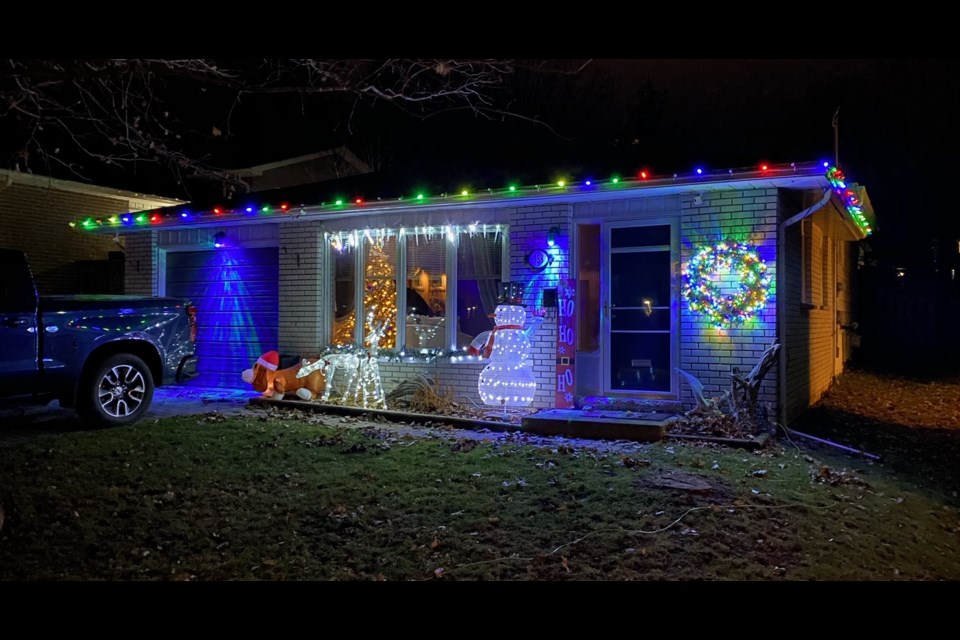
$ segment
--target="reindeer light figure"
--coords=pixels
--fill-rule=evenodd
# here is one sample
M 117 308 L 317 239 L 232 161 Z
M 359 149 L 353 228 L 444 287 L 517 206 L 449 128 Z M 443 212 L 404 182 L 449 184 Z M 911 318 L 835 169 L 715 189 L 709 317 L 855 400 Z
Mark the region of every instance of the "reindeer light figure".
M 387 408 L 380 375 L 378 356 L 380 341 L 386 333 L 389 323 L 389 319 L 385 319 L 379 322 L 374 322 L 374 313 L 370 312 L 367 317 L 367 324 L 370 328 L 364 342 L 371 345 L 366 355 L 360 358 L 359 368 L 360 380 L 355 392 L 355 402 L 360 403 L 366 408 Z
M 329 354 L 312 363 L 304 358 L 302 366 L 295 376 L 299 378 L 305 377 L 317 369 L 322 369 L 326 385 L 320 398 L 321 402 L 328 402 L 336 373 L 341 370 L 345 372 L 347 378 L 346 387 L 341 400 L 349 398 L 356 382 L 360 359 L 357 355 L 348 353 Z

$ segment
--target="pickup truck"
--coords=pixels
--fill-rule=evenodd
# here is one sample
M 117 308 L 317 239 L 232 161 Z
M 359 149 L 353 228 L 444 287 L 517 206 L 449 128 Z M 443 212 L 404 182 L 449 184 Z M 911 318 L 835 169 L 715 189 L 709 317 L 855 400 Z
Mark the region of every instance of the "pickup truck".
M 104 426 L 132 424 L 142 417 L 151 404 L 155 386 L 196 378 L 197 359 L 194 353 L 197 326 L 196 309 L 189 301 L 170 298 L 94 295 L 60 296 L 39 296 L 24 252 L 0 248 L 0 396 L 6 403 L 49 402 L 56 397 L 62 407 L 74 408 L 85 421 Z

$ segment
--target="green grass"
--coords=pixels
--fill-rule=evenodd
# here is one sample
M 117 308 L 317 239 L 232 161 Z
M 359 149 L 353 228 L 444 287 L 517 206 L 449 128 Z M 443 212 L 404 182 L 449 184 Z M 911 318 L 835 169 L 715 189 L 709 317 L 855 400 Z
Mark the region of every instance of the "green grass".
M 959 512 L 938 492 L 898 479 L 885 467 L 819 455 L 826 463 L 859 466 L 866 484 L 825 485 L 810 479 L 817 466 L 792 447 L 765 454 L 681 444 L 653 444 L 631 453 L 625 466 L 620 454 L 566 445 L 532 446 L 511 435 L 483 443 L 456 437 L 414 437 L 374 428 L 318 426 L 307 421 L 240 417 L 218 422 L 188 417 L 142 423 L 128 428 L 66 434 L 0 450 L 0 499 L 7 516 L 0 538 L 0 579 L 394 580 L 527 579 L 547 580 L 750 579 L 960 579 Z M 705 495 L 653 486 L 654 477 L 668 470 L 699 475 L 715 488 Z

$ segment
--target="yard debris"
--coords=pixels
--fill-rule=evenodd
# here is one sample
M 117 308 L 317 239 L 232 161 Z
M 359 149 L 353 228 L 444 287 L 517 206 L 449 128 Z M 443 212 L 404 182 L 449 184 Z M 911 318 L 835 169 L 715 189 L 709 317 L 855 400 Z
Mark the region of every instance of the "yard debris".
M 568 573 L 572 573 L 572 571 L 569 566 L 568 560 L 565 556 L 561 556 L 562 565 L 563 567 L 567 572 Z
M 700 535 L 697 529 L 688 527 L 681 530 L 680 534 L 686 536 L 698 536 Z
M 767 475 L 768 471 L 765 469 L 759 469 L 752 472 L 751 472 L 750 476 L 755 477 L 764 477 Z
M 227 417 L 222 412 L 218 411 L 214 411 L 202 415 L 201 422 L 212 423 L 221 423 L 226 421 Z
M 640 466 L 649 466 L 651 463 L 651 461 L 646 459 L 634 458 L 627 455 L 621 455 L 621 463 L 624 467 L 629 468 L 634 468 Z
M 851 484 L 865 487 L 869 484 L 857 476 L 852 472 L 845 470 L 835 470 L 826 465 L 821 465 L 818 469 L 810 468 L 810 474 L 813 480 L 820 483 L 834 486 L 842 484 Z
M 443 577 L 444 573 L 444 571 L 443 567 L 440 567 L 434 570 L 434 577 L 439 579 Z
M 713 486 L 698 476 L 676 471 L 670 471 L 658 475 L 649 480 L 653 486 L 671 488 L 698 493 L 705 493 L 713 490 Z

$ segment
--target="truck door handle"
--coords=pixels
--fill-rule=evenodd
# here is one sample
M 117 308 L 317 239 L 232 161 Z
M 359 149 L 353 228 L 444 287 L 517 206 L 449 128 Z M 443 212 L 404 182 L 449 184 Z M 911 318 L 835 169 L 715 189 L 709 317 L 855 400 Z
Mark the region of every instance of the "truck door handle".
M 23 318 L 19 317 L 7 317 L 3 319 L 3 325 L 7 327 L 15 327 L 22 326 L 27 324 L 27 320 Z

